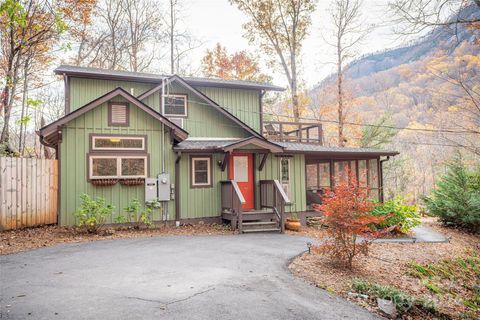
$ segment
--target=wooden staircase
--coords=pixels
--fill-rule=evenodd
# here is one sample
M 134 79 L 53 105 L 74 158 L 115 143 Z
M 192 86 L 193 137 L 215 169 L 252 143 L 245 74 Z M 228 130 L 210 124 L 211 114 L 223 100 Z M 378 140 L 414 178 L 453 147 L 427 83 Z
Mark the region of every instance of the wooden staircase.
M 243 211 L 242 206 L 245 202 L 236 182 L 230 180 L 221 182 L 222 218 L 230 222 L 233 230 L 237 230 L 241 233 L 276 232 L 284 233 L 284 210 L 285 204 L 289 202 L 288 198 L 281 187 L 278 181 L 274 180 L 264 180 L 260 181 L 260 204 L 261 210 L 257 210 Z
M 271 232 L 281 232 L 281 227 L 278 222 L 275 218 L 273 210 L 261 210 L 257 211 L 252 211 L 242 212 L 242 226 L 238 229 L 245 233 Z

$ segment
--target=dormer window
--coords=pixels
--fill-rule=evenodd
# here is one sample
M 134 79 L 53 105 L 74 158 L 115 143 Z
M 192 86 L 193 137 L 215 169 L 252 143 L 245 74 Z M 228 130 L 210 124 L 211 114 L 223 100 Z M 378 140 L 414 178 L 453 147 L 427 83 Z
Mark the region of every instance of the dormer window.
M 187 95 L 177 94 L 172 94 L 168 95 L 164 95 L 164 115 L 167 117 L 187 117 Z
M 121 103 L 113 102 L 109 104 L 108 113 L 108 125 L 111 126 L 128 126 L 129 124 L 129 108 L 127 103 Z

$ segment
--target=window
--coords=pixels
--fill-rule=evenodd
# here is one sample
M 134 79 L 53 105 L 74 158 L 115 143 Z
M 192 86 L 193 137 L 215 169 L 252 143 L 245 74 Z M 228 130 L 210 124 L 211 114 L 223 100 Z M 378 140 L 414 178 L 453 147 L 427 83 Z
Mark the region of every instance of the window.
M 111 102 L 113 103 L 109 103 L 108 114 L 108 125 L 111 126 L 128 126 L 129 124 L 129 110 L 128 105 L 127 103 L 123 103 Z
M 164 98 L 164 115 L 166 116 L 185 117 L 187 116 L 187 96 L 185 95 L 173 94 L 171 95 L 165 95 Z
M 330 188 L 331 180 L 330 163 L 328 162 L 318 163 L 319 169 L 319 189 L 323 190 L 327 188 Z
M 307 189 L 310 190 L 314 190 L 318 189 L 319 184 L 318 183 L 318 177 L 319 179 L 318 172 L 318 165 L 316 164 L 307 164 L 306 167 L 306 171 Z
M 205 157 L 191 157 L 191 187 L 212 187 L 211 170 L 211 157 L 203 156 Z
M 146 136 L 119 136 L 97 135 L 92 135 L 92 142 L 91 146 L 93 151 L 108 151 L 117 150 L 140 151 L 145 151 L 146 149 L 145 142 Z
M 288 158 L 282 158 L 280 161 L 280 181 L 283 188 L 286 194 L 290 197 L 290 159 Z
M 140 156 L 132 155 L 119 156 L 101 155 L 89 155 L 89 178 L 92 179 L 125 178 L 146 178 L 147 174 L 148 162 L 147 164 L 148 159 L 147 155 Z

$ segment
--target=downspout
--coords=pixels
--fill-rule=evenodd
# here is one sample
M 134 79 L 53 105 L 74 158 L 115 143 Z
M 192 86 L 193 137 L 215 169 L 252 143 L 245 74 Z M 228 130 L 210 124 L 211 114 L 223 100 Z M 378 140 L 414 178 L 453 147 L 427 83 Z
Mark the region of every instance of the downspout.
M 383 168 L 383 162 L 389 161 L 390 157 L 391 156 L 387 156 L 387 158 L 379 161 L 379 167 L 380 175 L 379 173 L 380 179 L 380 202 L 384 203 L 384 193 Z
M 163 122 L 162 125 L 162 174 L 166 173 L 165 172 L 165 162 L 166 158 L 165 151 L 165 126 Z M 162 213 L 163 217 L 162 218 L 165 225 L 167 222 L 168 206 L 168 202 L 163 201 L 165 202 L 162 202 Z M 163 116 L 164 114 L 164 78 L 162 78 L 161 102 L 161 112 Z
M 180 210 L 180 189 L 179 191 L 180 185 L 180 168 L 181 152 L 177 152 L 177 156 L 175 162 L 175 213 L 176 227 L 180 226 L 180 221 L 181 217 Z

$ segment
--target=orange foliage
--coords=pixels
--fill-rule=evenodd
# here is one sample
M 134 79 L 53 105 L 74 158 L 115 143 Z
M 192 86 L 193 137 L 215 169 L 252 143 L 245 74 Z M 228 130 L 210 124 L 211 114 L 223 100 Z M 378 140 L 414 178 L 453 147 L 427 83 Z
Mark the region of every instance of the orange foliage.
M 343 179 L 336 182 L 333 190 L 328 190 L 322 198 L 322 205 L 313 205 L 314 210 L 324 213 L 325 219 L 325 223 L 328 227 L 326 231 L 326 236 L 322 244 L 313 248 L 315 252 L 322 254 L 327 254 L 348 268 L 352 268 L 354 258 L 359 254 L 367 255 L 369 246 L 372 240 L 380 236 L 380 233 L 373 231 L 370 226 L 382 222 L 386 217 L 372 216 L 368 214 L 375 205 L 368 197 L 368 188 L 362 183 L 358 183 L 355 174 L 346 167 L 345 169 L 348 179 Z
M 268 76 L 261 73 L 258 61 L 244 50 L 233 54 L 228 54 L 227 49 L 218 42 L 213 50 L 207 50 L 206 54 L 202 60 L 203 70 L 204 75 L 208 77 L 214 77 L 229 80 L 229 79 L 258 81 L 265 82 L 269 80 Z

